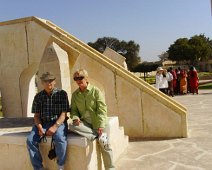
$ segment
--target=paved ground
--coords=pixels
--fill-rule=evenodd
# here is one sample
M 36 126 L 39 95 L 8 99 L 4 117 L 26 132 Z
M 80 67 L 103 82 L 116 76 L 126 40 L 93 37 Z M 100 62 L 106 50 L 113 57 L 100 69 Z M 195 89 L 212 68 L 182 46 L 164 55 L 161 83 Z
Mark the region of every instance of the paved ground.
M 188 110 L 188 128 L 189 136 L 188 138 L 174 139 L 169 140 L 147 141 L 140 141 L 130 142 L 130 143 L 126 151 L 121 157 L 117 163 L 117 169 L 120 170 L 212 170 L 212 90 L 203 90 L 199 91 L 199 95 L 195 95 L 187 94 L 189 95 L 178 96 L 174 97 L 174 99 L 186 106 Z

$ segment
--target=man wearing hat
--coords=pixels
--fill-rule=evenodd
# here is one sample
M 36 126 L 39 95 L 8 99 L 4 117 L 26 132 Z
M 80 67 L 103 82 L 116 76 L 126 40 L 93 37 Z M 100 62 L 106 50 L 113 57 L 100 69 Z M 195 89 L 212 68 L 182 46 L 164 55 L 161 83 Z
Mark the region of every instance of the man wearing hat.
M 44 135 L 48 136 L 52 136 L 55 144 L 55 150 L 57 158 L 58 170 L 63 170 L 65 162 L 66 157 L 67 139 L 66 140 L 67 132 L 67 124 L 66 119 L 69 108 L 69 104 L 67 94 L 64 90 L 62 90 L 55 88 L 56 80 L 55 82 L 56 77 L 49 72 L 46 72 L 40 77 L 42 85 L 44 89 L 35 96 L 32 107 L 32 113 L 34 113 L 34 121 L 35 125 L 33 127 L 31 132 L 27 138 L 27 146 L 29 153 L 31 162 L 34 170 L 40 170 L 44 169 L 42 162 L 42 155 L 39 150 L 39 144 L 41 140 Z

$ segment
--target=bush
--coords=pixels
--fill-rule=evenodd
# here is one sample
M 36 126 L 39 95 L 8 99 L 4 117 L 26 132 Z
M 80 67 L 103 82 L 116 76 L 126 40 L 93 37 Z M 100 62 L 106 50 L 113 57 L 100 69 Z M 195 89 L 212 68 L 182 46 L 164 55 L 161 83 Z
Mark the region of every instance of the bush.
M 155 76 L 150 76 L 152 77 L 147 77 L 145 78 L 146 80 L 145 81 L 150 84 L 155 84 Z M 139 77 L 142 78 L 144 80 L 144 77 Z
M 201 85 L 200 84 L 199 89 L 212 89 L 212 83 L 208 83 L 208 84 Z
M 204 76 L 208 76 L 211 75 L 212 77 L 212 73 L 210 72 L 199 72 L 198 75 L 200 77 Z

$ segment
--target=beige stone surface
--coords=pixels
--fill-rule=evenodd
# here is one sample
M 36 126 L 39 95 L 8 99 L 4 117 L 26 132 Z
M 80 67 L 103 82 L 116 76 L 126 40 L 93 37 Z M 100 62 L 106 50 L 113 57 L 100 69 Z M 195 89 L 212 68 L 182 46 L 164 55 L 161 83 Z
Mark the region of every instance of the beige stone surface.
M 32 169 L 32 167 L 30 163 L 29 157 L 25 140 L 26 140 L 26 135 L 20 136 L 15 135 L 15 136 L 9 135 L 11 136 L 5 137 L 0 137 L 0 152 L 3 153 L 0 157 L 1 162 L 0 163 L 1 168 L 5 170 L 9 170 L 18 169 L 28 170 Z M 68 144 L 67 154 L 67 158 L 65 166 L 65 169 L 70 170 L 85 169 L 92 170 L 97 169 L 98 165 L 97 164 L 100 164 L 102 167 L 102 162 L 101 157 L 98 159 L 97 160 L 97 156 L 101 156 L 96 152 L 97 146 L 96 142 L 88 142 L 86 145 L 86 143 L 82 146 Z M 51 170 L 53 169 L 57 169 L 57 165 L 55 161 L 49 160 L 48 156 L 48 152 L 50 148 L 50 142 L 51 140 L 52 139 L 48 138 L 48 144 L 42 143 L 40 149 L 43 156 L 43 161 L 44 167 Z M 83 139 L 78 138 L 78 142 Z M 71 143 L 71 139 L 68 141 Z M 101 161 L 98 163 L 98 160 Z
M 142 95 L 143 110 L 144 116 L 143 114 L 144 130 L 144 136 L 142 137 L 153 137 L 157 135 L 158 134 L 160 134 L 159 138 L 160 137 L 172 137 L 177 134 L 179 135 L 177 136 L 183 136 L 182 133 L 182 131 L 180 130 L 182 127 L 180 123 L 182 118 L 179 114 L 177 114 L 172 110 L 170 108 L 168 112 L 167 109 L 163 104 L 162 104 L 154 100 L 157 100 L 145 92 L 143 92 Z M 154 122 L 154 124 L 151 123 Z
M 2 96 L 5 96 L 2 102 L 4 106 L 3 108 L 3 112 L 7 112 L 9 116 L 13 116 L 11 115 L 15 114 L 20 117 L 22 116 L 22 111 L 21 107 L 17 107 L 16 109 L 16 113 L 14 113 L 14 109 L 11 107 L 14 103 L 17 105 L 21 105 L 21 98 L 19 92 L 19 78 L 22 71 L 22 68 L 27 66 L 27 49 L 26 38 L 25 25 L 21 23 L 18 24 L 6 26 L 2 26 L 0 29 L 0 47 L 0 53 L 1 74 L 0 79 L 1 85 L 0 85 Z
M 104 50 L 103 54 L 118 64 L 124 68 L 127 69 L 126 58 L 121 55 L 115 51 L 108 47 L 106 47 L 105 52 Z
M 174 99 L 179 102 L 185 105 L 188 109 L 188 129 L 189 134 L 188 138 L 171 139 L 167 139 L 163 138 L 161 139 L 155 140 L 151 138 L 147 139 L 143 139 L 131 141 L 126 151 L 117 162 L 117 170 L 183 170 L 212 170 L 212 104 L 212 90 L 200 90 L 198 95 L 191 95 L 191 94 L 179 96 L 175 96 Z
M 142 123 L 143 125 L 142 118 L 143 120 L 142 115 L 143 115 L 141 107 L 141 100 L 140 89 L 136 88 L 131 84 L 123 79 L 122 77 L 118 76 L 116 76 L 116 85 L 117 101 L 119 110 L 120 124 L 125 124 L 127 128 L 125 128 L 126 134 L 131 134 L 130 137 L 142 136 L 143 132 L 143 128 Z M 140 113 L 139 115 L 135 113 Z M 130 99 L 129 97 L 130 95 Z
M 58 83 L 58 87 L 66 89 L 71 99 L 71 93 L 77 88 L 72 79 L 72 75 L 75 70 L 79 68 L 84 68 L 88 70 L 90 77 L 90 82 L 99 87 L 105 96 L 108 107 L 108 116 L 119 116 L 120 125 L 125 128 L 125 133 L 132 137 L 145 137 L 149 136 L 156 137 L 187 137 L 187 113 L 186 108 L 171 98 L 163 94 L 125 69 L 117 63 L 87 45 L 49 21 L 33 17 L 4 22 L 0 22 L 0 89 L 3 101 L 3 110 L 5 117 L 24 117 L 31 116 L 30 109 L 34 94 L 33 77 L 38 71 L 38 75 L 47 70 L 54 72 L 57 76 Z M 52 48 L 54 55 L 49 55 Z M 173 124 L 176 127 L 172 128 Z M 51 56 L 50 60 L 47 59 Z
M 33 123 L 33 118 L 2 118 L 0 121 L 0 169 L 5 170 L 10 170 L 19 169 L 28 170 L 32 169 L 30 162 L 26 144 L 26 137 L 30 130 Z M 65 166 L 65 170 L 86 170 L 84 169 L 93 170 L 99 170 L 104 169 L 103 161 L 101 155 L 99 151 L 99 146 L 96 141 L 92 142 L 88 141 L 85 137 L 83 137 L 70 133 L 68 136 L 68 141 L 67 158 Z M 113 150 L 113 155 L 114 161 L 117 161 L 120 156 L 125 150 L 128 145 L 128 137 L 124 135 L 124 129 L 121 127 L 119 127 L 118 117 L 109 117 L 109 125 L 106 131 L 107 131 L 111 146 Z M 41 143 L 40 147 L 44 162 L 43 161 L 44 166 L 50 170 L 57 169 L 56 162 L 49 160 L 47 156 L 49 151 L 50 147 L 51 138 L 47 137 L 47 143 Z

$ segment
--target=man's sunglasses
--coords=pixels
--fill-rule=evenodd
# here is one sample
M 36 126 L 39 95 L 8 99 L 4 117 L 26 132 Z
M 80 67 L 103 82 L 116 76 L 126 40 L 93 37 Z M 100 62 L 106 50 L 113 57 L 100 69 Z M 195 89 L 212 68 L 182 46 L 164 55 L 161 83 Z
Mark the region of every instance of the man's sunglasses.
M 83 80 L 84 78 L 84 76 L 79 76 L 81 77 L 74 77 L 74 81 Z

